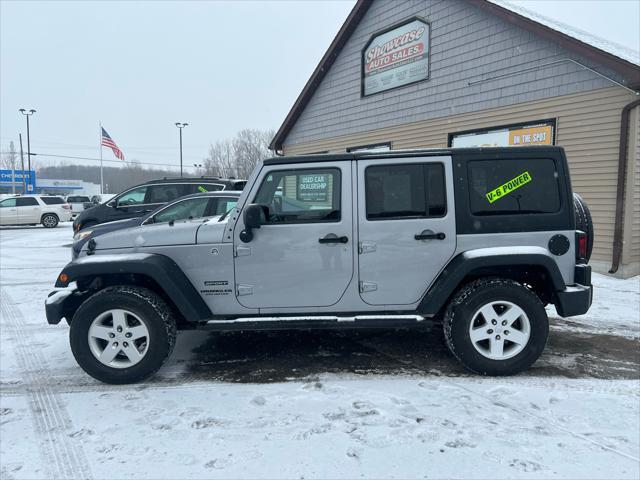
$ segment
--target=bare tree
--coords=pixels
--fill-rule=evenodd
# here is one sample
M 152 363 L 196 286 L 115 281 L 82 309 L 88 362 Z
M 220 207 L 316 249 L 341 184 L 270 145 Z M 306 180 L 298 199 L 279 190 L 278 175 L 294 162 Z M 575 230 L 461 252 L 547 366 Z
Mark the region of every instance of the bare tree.
M 0 159 L 0 167 L 4 169 L 10 169 L 14 170 L 18 167 L 17 163 L 17 153 L 15 150 L 14 142 L 10 140 L 9 150 L 5 152 Z
M 269 143 L 275 132 L 271 131 L 264 131 L 252 129 L 244 129 L 237 133 L 235 137 L 231 140 L 218 141 L 210 146 L 209 154 L 205 161 L 206 174 L 225 177 L 248 178 L 259 161 L 271 155 L 268 149 Z
M 234 151 L 231 141 L 227 140 L 218 141 L 210 146 L 208 156 L 204 161 L 205 175 L 220 177 L 232 177 L 236 176 L 236 165 Z

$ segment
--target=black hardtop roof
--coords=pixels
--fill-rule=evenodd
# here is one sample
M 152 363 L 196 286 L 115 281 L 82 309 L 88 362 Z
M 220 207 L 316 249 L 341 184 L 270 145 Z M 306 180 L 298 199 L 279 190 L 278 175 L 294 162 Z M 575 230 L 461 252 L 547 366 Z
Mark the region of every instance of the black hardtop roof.
M 533 153 L 537 156 L 547 153 L 558 155 L 563 151 L 563 147 L 542 145 L 540 146 L 512 147 L 489 147 L 455 148 L 415 149 L 378 151 L 365 151 L 349 153 L 331 154 L 316 154 L 292 156 L 281 156 L 269 158 L 263 161 L 263 165 L 271 165 L 305 163 L 328 162 L 375 159 L 380 158 L 404 158 L 432 156 L 486 155 L 490 157 L 510 158 L 515 152 L 520 159 L 525 153 Z

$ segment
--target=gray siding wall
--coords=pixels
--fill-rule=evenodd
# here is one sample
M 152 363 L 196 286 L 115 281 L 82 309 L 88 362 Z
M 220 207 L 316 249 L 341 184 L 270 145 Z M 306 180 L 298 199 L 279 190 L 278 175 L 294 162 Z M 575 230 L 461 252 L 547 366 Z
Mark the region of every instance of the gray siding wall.
M 567 62 L 545 67 L 541 65 L 568 58 L 572 58 L 620 81 L 619 75 L 565 50 L 550 42 L 501 20 L 462 0 L 376 0 L 356 29 L 284 142 L 285 147 L 306 142 L 447 116 L 484 110 L 612 86 L 612 83 L 577 65 Z M 431 23 L 431 49 L 430 80 L 363 98 L 360 92 L 361 50 L 374 33 L 417 14 Z M 468 83 L 508 73 L 516 73 L 505 78 L 492 80 L 469 86 Z M 537 65 L 541 68 L 517 74 L 520 70 Z

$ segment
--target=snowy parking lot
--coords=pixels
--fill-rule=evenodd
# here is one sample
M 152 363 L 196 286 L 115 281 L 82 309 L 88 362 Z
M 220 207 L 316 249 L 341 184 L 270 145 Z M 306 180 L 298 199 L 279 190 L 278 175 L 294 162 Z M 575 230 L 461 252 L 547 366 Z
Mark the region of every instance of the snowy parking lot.
M 229 333 L 181 332 L 174 354 L 157 375 L 142 384 L 112 387 L 93 380 L 77 367 L 69 348 L 66 325 L 48 326 L 42 305 L 62 266 L 70 260 L 71 224 L 63 224 L 56 229 L 12 228 L 0 230 L 0 479 L 67 478 L 539 478 L 640 478 L 640 279 L 620 280 L 594 274 L 595 303 L 588 315 L 562 320 L 549 308 L 552 327 L 546 353 L 526 374 L 508 378 L 483 378 L 466 373 L 447 352 L 439 327 L 415 331 Z

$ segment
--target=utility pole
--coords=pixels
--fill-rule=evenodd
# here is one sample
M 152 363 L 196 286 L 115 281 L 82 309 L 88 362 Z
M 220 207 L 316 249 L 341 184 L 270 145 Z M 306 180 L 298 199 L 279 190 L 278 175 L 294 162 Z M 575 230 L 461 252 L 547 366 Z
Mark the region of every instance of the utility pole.
M 183 157 L 182 136 L 182 129 L 187 126 L 188 126 L 188 123 L 183 123 L 177 122 L 175 124 L 177 128 L 178 126 L 179 131 L 180 161 L 180 176 L 182 179 L 183 175 Z
M 27 193 L 26 190 L 25 176 L 25 172 L 24 167 L 25 167 L 24 162 L 24 156 L 22 138 L 21 132 L 19 135 L 20 147 L 21 164 L 22 172 L 23 195 Z
M 26 116 L 27 126 L 27 139 L 28 161 L 28 170 L 31 171 L 31 161 L 30 140 L 30 134 L 29 117 L 36 113 L 36 110 L 32 109 L 30 109 L 27 113 L 26 109 L 22 108 L 23 109 L 19 109 L 19 112 Z
M 11 166 L 12 174 L 12 194 L 15 194 L 15 190 L 16 176 L 15 167 L 16 155 L 14 143 L 13 141 L 10 141 L 9 152 L 9 158 Z

